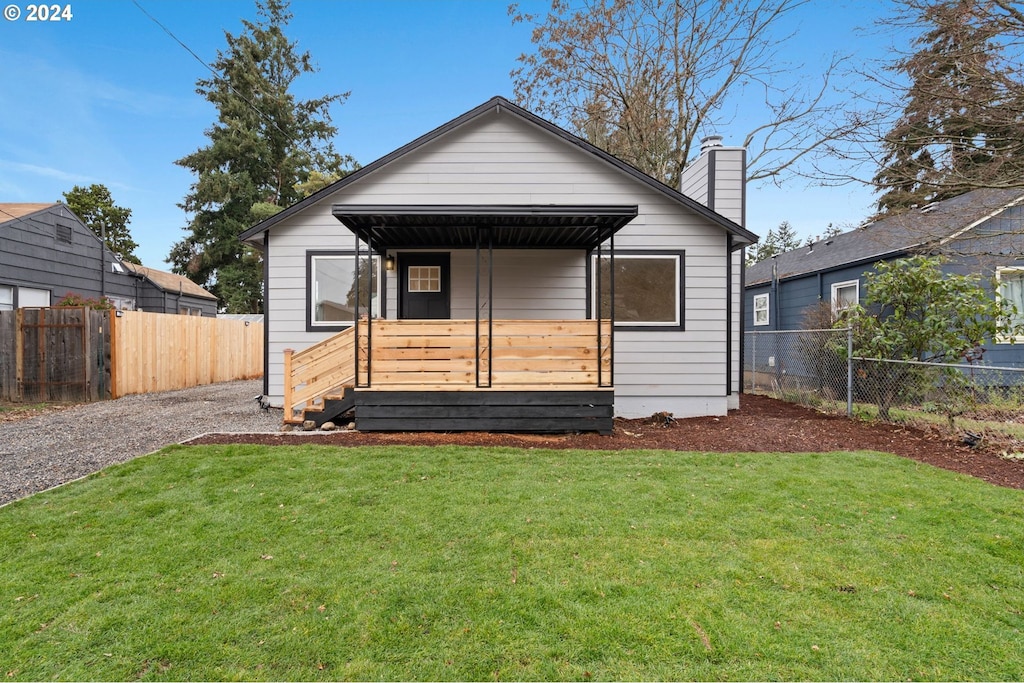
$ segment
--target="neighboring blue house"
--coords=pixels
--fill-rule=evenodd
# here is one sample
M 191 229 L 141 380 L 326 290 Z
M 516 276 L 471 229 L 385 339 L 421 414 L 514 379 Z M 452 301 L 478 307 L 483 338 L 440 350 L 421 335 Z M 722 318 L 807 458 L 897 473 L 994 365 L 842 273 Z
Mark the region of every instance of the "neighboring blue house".
M 859 303 L 864 293 L 865 273 L 874 271 L 874 264 L 917 254 L 942 253 L 950 258 L 944 269 L 955 274 L 977 273 L 987 280 L 994 279 L 998 294 L 1015 302 L 1020 315 L 1024 320 L 1024 189 L 979 189 L 951 199 L 934 203 L 864 225 L 859 228 L 771 258 L 747 268 L 745 272 L 744 327 L 745 331 L 792 330 L 805 328 L 805 316 L 822 302 L 828 302 L 834 314 L 847 306 Z M 1013 345 L 1009 339 L 997 339 L 987 345 L 984 362 L 991 365 L 1019 367 L 1024 365 L 1024 339 L 1019 337 Z

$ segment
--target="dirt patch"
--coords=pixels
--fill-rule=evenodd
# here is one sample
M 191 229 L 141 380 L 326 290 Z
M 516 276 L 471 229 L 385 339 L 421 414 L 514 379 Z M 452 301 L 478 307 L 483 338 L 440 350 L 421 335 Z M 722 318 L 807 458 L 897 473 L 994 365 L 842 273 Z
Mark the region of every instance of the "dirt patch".
M 724 417 L 705 417 L 676 420 L 668 424 L 651 420 L 616 420 L 613 434 L 605 436 L 591 433 L 547 435 L 472 432 L 426 432 L 366 433 L 350 431 L 305 433 L 255 434 L 211 434 L 186 442 L 192 444 L 251 443 L 271 445 L 291 445 L 302 443 L 347 446 L 378 445 L 473 445 L 530 448 L 619 450 L 626 449 L 658 449 L 707 452 L 818 452 L 868 450 L 887 452 L 980 478 L 996 485 L 1024 489 L 1024 461 L 1001 458 L 996 449 L 972 449 L 960 444 L 958 438 L 937 431 L 906 426 L 848 419 L 758 395 L 743 395 L 740 409 Z

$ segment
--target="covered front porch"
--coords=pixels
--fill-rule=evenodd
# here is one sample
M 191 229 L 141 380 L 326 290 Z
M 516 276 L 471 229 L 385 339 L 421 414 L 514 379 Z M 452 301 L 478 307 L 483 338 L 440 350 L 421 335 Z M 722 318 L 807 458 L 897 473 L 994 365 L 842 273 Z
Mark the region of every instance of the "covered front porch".
M 593 269 L 595 299 L 578 302 L 587 315 L 581 319 L 551 319 L 549 310 L 535 319 L 505 318 L 495 308 L 494 252 L 499 249 L 576 250 L 579 262 L 614 258 L 614 233 L 636 216 L 636 206 L 401 206 L 335 206 L 333 214 L 355 234 L 355 253 L 391 260 L 395 254 L 473 253 L 475 264 L 473 318 L 451 319 L 449 305 L 411 306 L 406 302 L 394 307 L 397 320 L 371 316 L 365 289 L 376 291 L 374 277 L 381 277 L 373 266 L 361 273 L 357 264 L 353 285 L 353 315 L 351 326 L 332 337 L 300 352 L 285 351 L 285 420 L 321 422 L 354 408 L 357 430 L 505 431 L 611 431 L 613 411 L 614 323 L 610 299 L 614 297 L 614 267 Z M 441 267 L 406 269 L 400 261 L 397 275 L 397 302 L 427 282 L 431 291 L 443 293 L 450 280 Z M 587 283 L 579 282 L 574 296 L 590 297 Z M 373 259 L 356 257 L 355 262 L 373 264 Z

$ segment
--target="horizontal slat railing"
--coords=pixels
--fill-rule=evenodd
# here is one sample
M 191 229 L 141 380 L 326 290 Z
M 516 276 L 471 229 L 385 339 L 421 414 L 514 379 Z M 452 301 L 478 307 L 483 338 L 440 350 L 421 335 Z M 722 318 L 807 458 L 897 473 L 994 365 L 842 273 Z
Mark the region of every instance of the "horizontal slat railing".
M 359 353 L 359 386 L 382 390 L 458 390 L 497 389 L 538 390 L 554 388 L 577 389 L 609 387 L 612 376 L 611 321 L 602 321 L 600 341 L 594 320 L 494 320 L 489 327 L 484 320 L 478 329 L 476 320 L 374 320 L 371 333 L 366 324 L 360 324 L 358 336 L 352 327 L 302 352 L 285 351 L 285 393 L 286 421 L 299 421 L 302 410 L 319 406 L 325 396 L 340 395 L 346 386 L 356 386 L 355 353 Z
M 355 331 L 349 328 L 313 346 L 296 353 L 289 349 L 285 350 L 284 369 L 284 401 L 286 422 L 302 421 L 301 413 L 304 409 L 315 407 L 320 404 L 325 396 L 341 394 L 346 386 L 353 386 L 355 377 Z
M 543 386 L 598 387 L 598 347 L 601 351 L 603 385 L 611 385 L 611 321 L 602 321 L 602 339 L 598 345 L 596 322 L 583 320 L 495 320 L 490 327 L 492 335 L 489 352 L 486 320 L 480 326 L 479 378 L 481 387 L 498 388 L 502 386 Z M 477 326 L 475 320 L 418 321 L 406 320 L 390 321 L 378 320 L 373 322 L 370 385 L 376 389 L 424 387 L 476 388 L 478 384 L 477 347 Z

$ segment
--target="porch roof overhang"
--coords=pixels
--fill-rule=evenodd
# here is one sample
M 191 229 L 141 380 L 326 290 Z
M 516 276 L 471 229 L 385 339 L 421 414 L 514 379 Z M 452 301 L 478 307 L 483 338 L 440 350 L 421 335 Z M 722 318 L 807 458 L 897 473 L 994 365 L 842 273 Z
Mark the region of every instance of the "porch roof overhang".
M 332 207 L 333 216 L 376 250 L 426 248 L 473 248 L 477 246 L 524 249 L 595 248 L 613 235 L 639 214 L 637 205 L 349 205 L 337 204 Z

